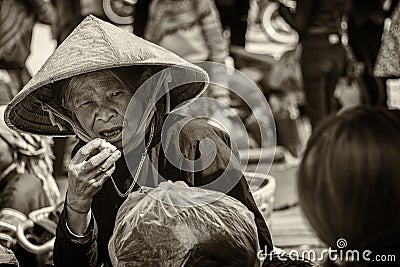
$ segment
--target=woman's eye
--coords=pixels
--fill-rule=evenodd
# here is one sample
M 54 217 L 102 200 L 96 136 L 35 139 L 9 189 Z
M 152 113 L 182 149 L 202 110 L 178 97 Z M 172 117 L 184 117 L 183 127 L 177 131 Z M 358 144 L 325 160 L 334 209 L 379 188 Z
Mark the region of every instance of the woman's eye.
M 111 97 L 112 95 L 114 97 L 119 95 L 123 93 L 120 91 L 116 92 L 111 93 Z
M 88 102 L 84 102 L 78 105 L 78 108 L 86 108 L 91 106 L 93 102 L 91 101 L 86 101 Z

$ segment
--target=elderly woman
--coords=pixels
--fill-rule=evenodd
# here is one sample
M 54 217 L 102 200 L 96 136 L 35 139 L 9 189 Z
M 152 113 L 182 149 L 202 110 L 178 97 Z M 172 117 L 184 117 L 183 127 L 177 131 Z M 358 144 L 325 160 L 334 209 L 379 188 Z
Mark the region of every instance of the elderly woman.
M 23 266 L 38 266 L 39 262 L 43 262 L 44 258 L 30 253 L 17 244 L 16 235 L 16 231 L 18 224 L 26 220 L 29 213 L 45 207 L 57 204 L 60 200 L 60 193 L 56 183 L 52 175 L 53 168 L 52 163 L 51 143 L 49 138 L 43 138 L 32 135 L 19 133 L 11 130 L 6 126 L 3 119 L 6 106 L 0 104 L 0 210 L 0 245 L 12 250 L 15 254 L 19 262 Z M 38 260 L 37 264 L 32 262 Z M 0 267 L 2 262 L 0 259 Z
M 254 201 L 237 160 L 237 156 L 226 133 L 200 120 L 187 121 L 184 117 L 168 113 L 186 101 L 198 97 L 205 89 L 208 81 L 207 74 L 201 69 L 187 62 L 166 50 L 117 28 L 89 15 L 60 46 L 23 90 L 9 105 L 5 115 L 8 126 L 24 131 L 46 135 L 76 135 L 80 139 L 68 168 L 69 183 L 65 206 L 58 225 L 53 262 L 58 266 L 111 266 L 107 246 L 113 231 L 117 211 L 130 192 L 138 189 L 141 185 L 156 186 L 163 178 L 174 181 L 184 181 L 189 185 L 222 191 L 242 202 L 254 214 L 260 246 L 271 251 L 272 243 L 268 229 Z M 216 154 L 210 157 L 204 148 L 204 138 L 212 141 Z

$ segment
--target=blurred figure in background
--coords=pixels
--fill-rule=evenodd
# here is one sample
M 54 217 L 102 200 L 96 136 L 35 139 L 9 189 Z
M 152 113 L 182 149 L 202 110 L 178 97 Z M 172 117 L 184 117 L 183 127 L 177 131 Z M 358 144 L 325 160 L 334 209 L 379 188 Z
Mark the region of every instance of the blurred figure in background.
M 218 11 L 213 0 L 151 0 L 148 9 L 147 23 L 144 32 L 144 38 L 165 48 L 173 52 L 179 56 L 190 62 L 198 62 L 211 61 L 224 64 L 229 52 L 228 45 L 223 35 L 221 23 Z M 180 114 L 195 116 L 201 111 L 206 111 L 207 117 L 211 117 L 217 108 L 205 101 L 201 103 L 197 102 L 180 110 Z M 204 92 L 203 96 L 207 97 L 223 95 L 227 95 L 226 89 L 216 86 L 210 85 L 208 92 Z M 224 68 L 213 66 L 206 70 L 211 77 L 223 77 Z
M 163 47 L 175 53 L 185 59 L 192 62 L 208 60 L 224 64 L 225 60 L 228 55 L 228 47 L 222 33 L 222 28 L 218 12 L 216 8 L 213 0 L 205 0 L 201 1 L 193 0 L 152 0 L 149 7 L 147 23 L 144 35 L 146 39 Z
M 83 19 L 90 14 L 121 27 L 127 27 L 128 32 L 132 32 L 133 17 L 135 9 L 134 7 L 136 1 L 132 0 L 67 0 L 69 1 L 61 0 L 51 0 L 56 8 L 58 16 L 57 22 L 52 29 L 54 37 L 59 45 Z M 148 0 L 140 0 L 144 2 Z
M 57 22 L 53 25 L 52 30 L 53 38 L 57 40 L 57 44 L 59 45 L 72 31 L 81 21 L 83 18 L 81 13 L 80 0 L 71 0 L 67 1 L 59 0 L 51 0 L 56 9 L 57 15 Z
M 220 15 L 221 20 L 223 29 L 229 28 L 230 32 L 230 44 L 245 47 L 245 36 L 247 28 L 247 23 L 248 13 L 250 6 L 250 0 L 216 0 L 215 3 Z
M 0 233 L 0 245 L 13 250 L 22 266 L 34 266 L 35 256 L 25 251 L 17 244 L 15 237 L 16 228 L 19 223 L 25 220 L 27 215 L 31 212 L 41 208 L 56 204 L 60 199 L 60 194 L 58 188 L 52 175 L 52 164 L 51 139 L 39 137 L 27 134 L 21 134 L 11 130 L 4 124 L 4 111 L 6 106 L 1 106 L 0 109 Z
M 364 106 L 349 110 L 331 117 L 322 123 L 314 132 L 309 141 L 300 166 L 298 181 L 299 200 L 304 213 L 322 240 L 333 249 L 338 249 L 337 241 L 342 238 L 347 241 L 347 246 L 339 248 L 344 251 L 357 249 L 360 254 L 360 259 L 355 258 L 353 262 L 328 262 L 326 266 L 380 266 L 377 261 L 363 262 L 362 254 L 365 249 L 373 252 L 366 256 L 373 260 L 376 255 L 396 255 L 396 262 L 381 262 L 385 266 L 399 266 L 400 214 L 396 211 L 400 210 L 400 167 L 399 163 L 400 153 L 400 110 L 392 110 L 373 108 Z
M 343 73 L 346 61 L 345 52 L 340 41 L 340 25 L 342 16 L 348 13 L 351 5 L 350 1 L 344 0 L 303 0 L 297 2 L 296 10 L 293 10 L 283 5 L 280 5 L 279 14 L 286 20 L 288 24 L 298 32 L 299 36 L 299 41 L 302 45 L 302 50 L 301 63 L 306 101 L 305 106 L 306 112 L 310 119 L 312 127 L 315 127 L 322 119 L 338 109 L 338 102 L 334 96 L 334 91 L 340 75 Z
M 42 0 L 2 0 L 0 3 L 0 104 L 7 104 L 22 88 L 26 82 L 30 79 L 30 75 L 25 66 L 25 63 L 30 53 L 30 49 L 33 27 L 36 22 L 47 24 L 51 24 L 55 22 L 56 18 L 54 10 L 52 6 L 48 1 Z
M 367 86 L 369 99 L 370 104 L 374 105 L 387 106 L 386 79 L 376 77 L 373 75 L 373 71 L 375 63 L 381 44 L 382 35 L 384 30 L 384 23 L 386 18 L 390 16 L 392 11 L 398 0 L 389 0 L 390 4 L 386 7 L 387 11 L 384 8 L 384 3 L 389 1 L 373 0 L 353 0 L 353 5 L 349 17 L 348 25 L 349 43 L 353 49 L 355 55 L 358 60 L 364 63 L 365 67 L 362 78 Z
M 391 20 L 392 20 L 389 31 L 385 32 L 383 38 L 382 43 L 377 60 L 375 68 L 375 75 L 381 77 L 392 78 L 396 78 L 400 77 L 400 54 L 399 50 L 400 44 L 400 3 L 398 3 L 392 15 Z
M 16 228 L 19 223 L 27 219 L 27 215 L 33 211 L 54 204 L 58 201 L 60 193 L 52 175 L 53 170 L 51 161 L 50 140 L 23 134 L 19 134 L 9 129 L 4 123 L 4 112 L 5 106 L 1 106 L 0 111 L 0 246 L 13 250 L 21 266 L 36 266 L 36 256 L 25 251 L 16 241 Z M 18 93 L 29 79 L 30 75 L 25 65 L 27 59 L 30 54 L 30 50 L 33 27 L 38 22 L 51 25 L 56 21 L 56 14 L 50 2 L 43 0 L 1 0 L 0 5 L 0 105 L 5 105 Z M 18 266 L 15 260 L 9 262 Z

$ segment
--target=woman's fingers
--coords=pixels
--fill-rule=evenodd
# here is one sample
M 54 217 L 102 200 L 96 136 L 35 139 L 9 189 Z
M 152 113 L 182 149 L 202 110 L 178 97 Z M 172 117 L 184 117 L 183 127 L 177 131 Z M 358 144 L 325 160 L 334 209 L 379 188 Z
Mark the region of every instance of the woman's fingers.
M 100 171 L 105 171 L 109 169 L 121 156 L 121 152 L 117 150 L 113 152 L 110 157 L 106 159 L 106 161 L 102 163 L 100 167 L 99 166 Z
M 116 150 L 100 164 L 97 165 L 97 167 L 93 168 L 86 173 L 84 175 L 87 177 L 94 177 L 99 175 L 107 171 L 121 156 L 121 152 L 117 150 Z M 90 164 L 92 163 L 88 163 L 86 164 Z
M 102 186 L 107 179 L 111 177 L 111 176 L 115 170 L 115 164 L 112 164 L 107 170 L 102 173 L 101 173 L 90 181 L 91 185 L 95 188 L 98 188 Z
M 106 180 L 111 176 L 115 169 L 115 163 L 121 156 L 121 152 L 114 146 L 101 139 L 96 139 L 81 148 L 67 167 L 69 179 L 68 191 L 69 199 L 76 202 L 81 206 L 85 207 L 90 206 L 92 197 L 98 192 Z
M 116 149 L 116 147 L 113 151 L 112 148 L 108 148 L 104 149 L 97 154 L 88 159 L 82 163 L 82 166 L 83 170 L 91 170 L 94 168 L 98 168 L 101 163 L 105 161 L 112 156 Z
M 99 139 L 95 139 L 89 142 L 81 148 L 78 151 L 71 161 L 72 164 L 77 164 L 81 163 L 85 160 L 86 160 L 89 155 L 93 152 L 93 150 L 97 149 L 101 146 L 104 141 L 105 140 Z

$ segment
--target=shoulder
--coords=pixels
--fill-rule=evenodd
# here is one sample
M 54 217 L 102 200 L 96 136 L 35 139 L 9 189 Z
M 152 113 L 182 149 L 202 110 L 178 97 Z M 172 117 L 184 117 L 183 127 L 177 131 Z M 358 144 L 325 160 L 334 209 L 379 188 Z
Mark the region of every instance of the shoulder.
M 228 133 L 227 133 L 221 129 L 214 126 L 208 123 L 206 119 L 202 118 L 191 118 L 176 114 L 170 114 L 171 118 L 167 120 L 171 119 L 170 124 L 168 131 L 170 134 L 179 135 L 180 141 L 190 141 L 195 142 L 200 141 L 206 138 L 209 138 L 214 140 L 219 139 L 227 144 L 230 143 L 230 139 Z

